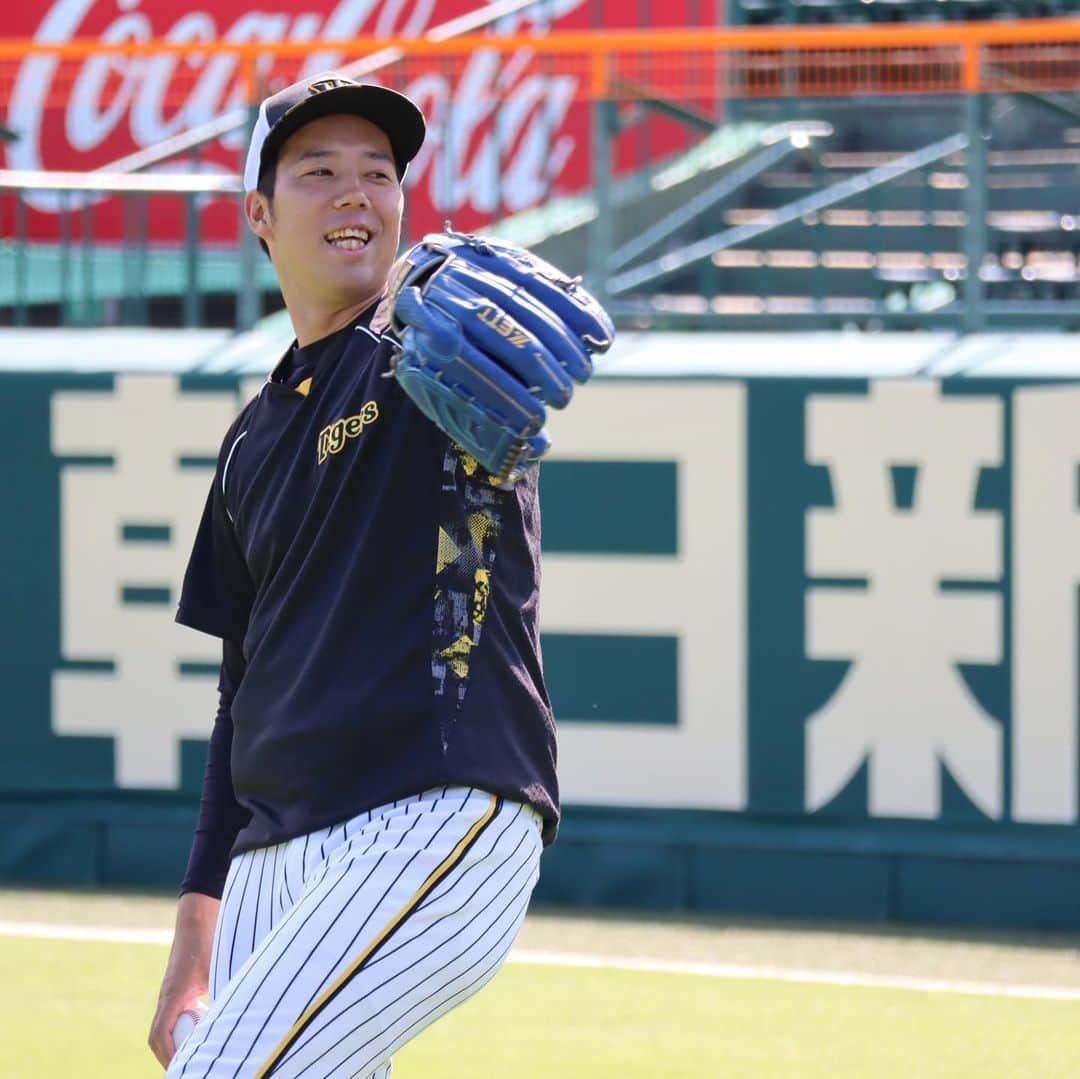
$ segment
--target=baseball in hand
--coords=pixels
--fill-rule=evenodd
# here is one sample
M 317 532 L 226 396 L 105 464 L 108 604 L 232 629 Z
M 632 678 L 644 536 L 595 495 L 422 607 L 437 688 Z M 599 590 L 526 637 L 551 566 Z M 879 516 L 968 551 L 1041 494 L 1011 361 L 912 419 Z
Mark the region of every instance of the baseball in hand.
M 204 1016 L 208 1006 L 202 1001 L 198 1001 L 180 1013 L 173 1028 L 173 1037 L 176 1048 L 178 1050 Z

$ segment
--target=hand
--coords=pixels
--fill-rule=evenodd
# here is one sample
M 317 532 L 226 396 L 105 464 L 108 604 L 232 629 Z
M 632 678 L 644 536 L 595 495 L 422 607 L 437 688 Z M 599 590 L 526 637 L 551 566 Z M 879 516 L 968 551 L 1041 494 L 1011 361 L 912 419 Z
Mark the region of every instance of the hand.
M 179 900 L 172 947 L 163 978 L 156 1009 L 149 1032 L 148 1043 L 158 1061 L 167 1068 L 176 1051 L 172 1031 L 180 1013 L 193 1005 L 197 998 L 208 992 L 210 959 L 214 933 L 220 902 L 217 898 L 188 892 Z
M 546 428 L 547 408 L 565 408 L 574 393 L 574 385 L 586 382 L 593 372 L 593 356 L 610 348 L 615 328 L 600 304 L 575 280 L 523 249 L 497 240 L 450 232 L 428 235 L 394 265 L 385 300 L 376 314 L 380 326 L 389 305 L 394 353 L 390 366 L 403 391 L 423 413 L 488 472 L 493 483 L 511 487 L 551 447 Z

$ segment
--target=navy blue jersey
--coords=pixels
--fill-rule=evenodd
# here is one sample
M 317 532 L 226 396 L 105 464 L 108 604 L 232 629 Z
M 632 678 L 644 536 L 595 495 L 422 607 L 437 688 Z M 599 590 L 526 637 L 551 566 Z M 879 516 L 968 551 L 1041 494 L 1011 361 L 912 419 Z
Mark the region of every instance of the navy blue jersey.
M 537 618 L 540 525 L 535 470 L 511 490 L 501 490 L 409 401 L 388 372 L 388 345 L 369 329 L 371 308 L 349 327 L 313 345 L 291 352 L 228 431 L 185 577 L 177 621 L 239 645 L 244 671 L 232 698 L 231 777 L 236 800 L 250 814 L 233 847 L 234 854 L 326 827 L 398 798 L 445 784 L 475 786 L 531 805 L 545 818 L 545 839 L 553 839 L 558 817 L 554 725 L 541 671 Z

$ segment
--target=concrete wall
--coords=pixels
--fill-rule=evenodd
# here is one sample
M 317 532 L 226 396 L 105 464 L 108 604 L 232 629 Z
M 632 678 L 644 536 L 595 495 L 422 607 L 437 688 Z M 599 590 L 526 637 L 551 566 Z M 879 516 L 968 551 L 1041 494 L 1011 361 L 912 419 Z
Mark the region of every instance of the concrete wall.
M 551 426 L 556 450 L 542 469 L 545 538 L 544 653 L 561 732 L 561 767 L 567 811 L 561 840 L 549 851 L 539 897 L 568 902 L 986 924 L 1080 926 L 1080 753 L 1077 739 L 1078 607 L 1080 564 L 1080 384 L 1042 378 L 724 377 L 723 369 L 666 379 L 654 367 L 596 379 Z M 223 429 L 258 379 L 170 374 L 81 374 L 50 371 L 0 374 L 0 446 L 7 464 L 0 619 L 6 698 L 0 735 L 0 879 L 172 884 L 183 866 L 214 705 L 215 642 L 171 623 L 179 581 Z

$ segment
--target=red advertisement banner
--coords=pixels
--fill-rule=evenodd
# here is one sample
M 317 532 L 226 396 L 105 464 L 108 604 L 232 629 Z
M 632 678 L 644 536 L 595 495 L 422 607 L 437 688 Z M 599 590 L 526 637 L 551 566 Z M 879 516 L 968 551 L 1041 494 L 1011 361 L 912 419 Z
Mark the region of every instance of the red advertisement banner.
M 249 0 L 192 0 L 191 6 L 174 0 L 54 0 L 17 6 L 7 15 L 6 36 L 33 40 L 38 47 L 90 40 L 109 46 L 163 41 L 184 47 L 183 51 L 128 55 L 102 51 L 74 60 L 33 48 L 0 76 L 3 123 L 17 138 L 0 144 L 0 162 L 8 169 L 96 170 L 245 105 L 251 76 L 235 54 L 197 51 L 200 44 L 266 45 L 253 76 L 260 91 L 269 92 L 288 81 L 361 58 L 317 47 L 314 43 L 365 38 L 422 38 L 435 27 L 485 6 L 475 0 L 269 0 L 255 8 Z M 429 138 L 407 176 L 408 230 L 414 237 L 451 219 L 457 228 L 471 228 L 590 187 L 590 107 L 582 98 L 582 72 L 560 67 L 557 58 L 524 48 L 510 52 L 482 49 L 463 55 L 392 65 L 369 76 L 412 95 L 429 119 Z M 555 30 L 715 25 L 716 10 L 704 0 L 630 4 L 613 0 L 541 0 L 483 30 L 487 35 L 539 36 Z M 245 131 L 237 129 L 202 146 L 196 157 L 180 157 L 152 166 L 153 171 L 239 172 L 244 151 Z M 616 160 L 620 168 L 643 164 L 684 144 L 688 135 L 670 121 L 650 118 Z M 200 229 L 205 240 L 234 241 L 238 222 L 235 198 L 199 195 Z M 60 211 L 75 204 L 74 196 L 37 190 L 28 195 L 30 236 L 42 240 L 56 238 Z M 182 235 L 183 201 L 175 196 L 150 196 L 144 209 L 154 241 L 177 240 Z M 118 197 L 98 197 L 90 224 L 97 239 L 122 237 L 126 226 Z M 275 45 L 313 42 L 311 51 L 289 65 L 274 59 Z

